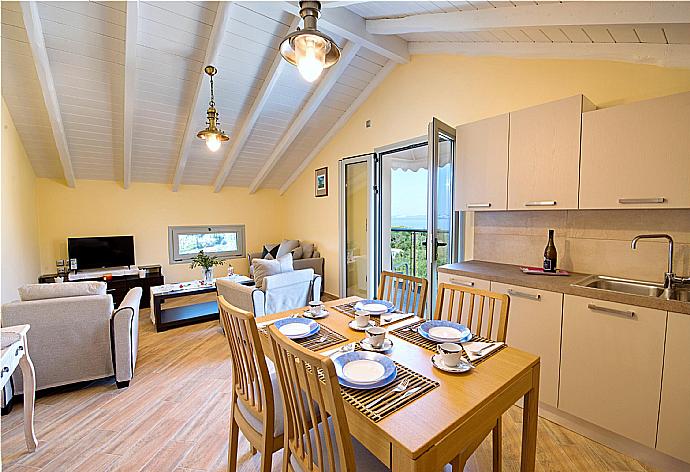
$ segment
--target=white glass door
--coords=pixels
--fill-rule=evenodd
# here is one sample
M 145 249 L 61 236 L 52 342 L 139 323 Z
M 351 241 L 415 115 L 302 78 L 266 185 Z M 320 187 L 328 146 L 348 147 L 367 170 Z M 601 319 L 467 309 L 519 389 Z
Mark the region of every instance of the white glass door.
M 340 264 L 340 285 L 339 289 L 341 297 L 356 296 L 367 298 L 373 294 L 373 269 L 374 265 L 373 248 L 373 235 L 376 226 L 371 224 L 373 220 L 374 194 L 374 175 L 373 154 L 369 154 L 343 159 L 339 162 L 339 172 Z
M 429 169 L 430 169 L 428 187 L 429 194 L 428 203 L 427 272 L 429 283 L 429 310 L 433 309 L 436 297 L 438 282 L 437 268 L 456 260 L 456 249 L 459 245 L 456 238 L 457 226 L 453 209 L 453 191 L 454 187 L 453 176 L 455 149 L 455 129 L 435 118 L 429 125 L 428 149 Z

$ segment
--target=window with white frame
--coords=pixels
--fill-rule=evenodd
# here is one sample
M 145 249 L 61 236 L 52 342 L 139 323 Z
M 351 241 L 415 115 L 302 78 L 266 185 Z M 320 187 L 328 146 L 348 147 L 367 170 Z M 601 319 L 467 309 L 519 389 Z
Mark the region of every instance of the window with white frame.
M 245 248 L 245 225 L 224 225 L 222 226 L 172 226 L 168 228 L 169 242 L 169 260 L 171 264 L 188 262 L 203 250 L 206 254 L 224 259 L 244 257 L 246 253 Z

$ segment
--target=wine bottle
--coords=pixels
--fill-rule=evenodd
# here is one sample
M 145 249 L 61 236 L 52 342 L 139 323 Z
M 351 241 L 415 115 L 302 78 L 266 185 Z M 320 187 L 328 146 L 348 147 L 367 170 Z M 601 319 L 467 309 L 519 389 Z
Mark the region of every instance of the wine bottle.
M 543 265 L 544 271 L 552 272 L 556 272 L 557 260 L 557 251 L 553 241 L 554 234 L 554 230 L 550 229 L 548 232 L 548 242 L 545 248 L 544 253 L 544 258 Z

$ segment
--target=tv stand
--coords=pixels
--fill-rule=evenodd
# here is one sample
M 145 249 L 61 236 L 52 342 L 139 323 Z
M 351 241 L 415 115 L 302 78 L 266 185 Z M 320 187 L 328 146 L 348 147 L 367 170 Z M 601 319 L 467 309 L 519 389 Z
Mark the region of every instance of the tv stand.
M 116 272 L 107 269 L 96 271 L 92 274 L 82 272 L 79 278 L 70 280 L 71 281 L 101 281 L 107 283 L 107 293 L 112 295 L 115 308 L 118 307 L 130 289 L 137 287 L 141 287 L 143 292 L 140 304 L 141 309 L 150 307 L 150 287 L 164 284 L 164 278 L 162 274 L 160 265 L 150 265 L 148 266 L 139 266 L 134 273 L 127 273 L 120 275 L 113 275 L 112 279 L 108 280 L 104 280 L 104 274 Z M 38 283 L 54 283 L 58 274 L 46 274 L 39 276 Z M 138 275 L 138 269 L 145 269 L 147 272 L 146 277 L 140 278 Z

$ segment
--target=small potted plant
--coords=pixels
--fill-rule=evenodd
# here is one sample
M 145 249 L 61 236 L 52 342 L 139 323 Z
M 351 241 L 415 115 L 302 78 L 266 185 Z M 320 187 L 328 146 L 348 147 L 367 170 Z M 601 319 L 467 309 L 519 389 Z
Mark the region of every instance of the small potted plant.
M 191 263 L 190 268 L 202 267 L 203 271 L 203 280 L 205 284 L 211 284 L 213 279 L 213 267 L 217 265 L 222 265 L 223 261 L 217 257 L 206 255 L 202 249 L 192 260 Z

